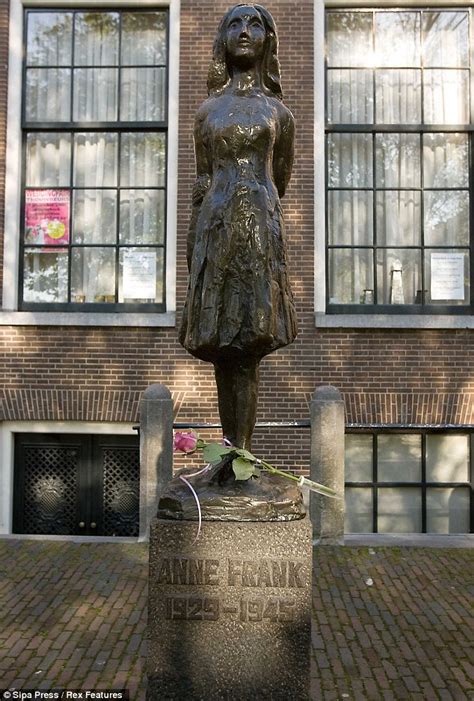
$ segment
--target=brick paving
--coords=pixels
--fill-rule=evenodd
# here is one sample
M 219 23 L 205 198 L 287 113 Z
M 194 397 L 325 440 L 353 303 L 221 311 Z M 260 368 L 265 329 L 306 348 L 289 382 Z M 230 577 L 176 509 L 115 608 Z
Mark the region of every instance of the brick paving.
M 473 614 L 474 550 L 382 547 L 323 547 L 315 550 L 312 693 L 312 700 L 377 700 L 407 699 L 417 701 L 474 699 L 474 618 Z M 147 545 L 132 543 L 82 543 L 0 539 L 0 687 L 43 689 L 62 688 L 130 689 L 132 701 L 145 700 L 144 666 L 146 651 Z

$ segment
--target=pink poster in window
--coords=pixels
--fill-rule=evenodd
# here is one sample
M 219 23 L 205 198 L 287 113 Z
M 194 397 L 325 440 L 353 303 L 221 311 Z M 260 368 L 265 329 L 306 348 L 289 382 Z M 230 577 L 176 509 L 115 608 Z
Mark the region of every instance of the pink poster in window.
M 50 189 L 48 190 L 28 190 L 25 194 L 25 244 L 57 245 L 69 244 L 70 191 L 66 190 Z

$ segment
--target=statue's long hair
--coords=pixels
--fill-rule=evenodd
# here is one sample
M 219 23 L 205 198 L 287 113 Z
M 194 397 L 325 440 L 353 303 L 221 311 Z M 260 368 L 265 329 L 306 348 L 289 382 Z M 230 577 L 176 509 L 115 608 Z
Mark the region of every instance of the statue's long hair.
M 265 28 L 266 34 L 264 52 L 261 64 L 261 77 L 264 90 L 282 101 L 282 93 L 279 62 L 278 57 L 278 40 L 275 23 L 271 14 L 263 6 L 247 3 L 241 3 L 230 8 L 223 17 L 219 25 L 213 47 L 213 57 L 209 67 L 207 84 L 208 88 L 208 94 L 216 96 L 220 94 L 231 81 L 226 59 L 226 34 L 229 17 L 237 7 L 248 6 L 255 8 L 259 15 Z

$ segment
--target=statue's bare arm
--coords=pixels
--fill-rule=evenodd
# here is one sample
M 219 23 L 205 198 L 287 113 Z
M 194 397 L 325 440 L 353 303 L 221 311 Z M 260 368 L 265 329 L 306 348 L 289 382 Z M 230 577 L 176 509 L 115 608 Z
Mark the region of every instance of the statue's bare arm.
M 294 156 L 294 118 L 290 111 L 282 105 L 280 113 L 279 133 L 275 144 L 273 158 L 273 170 L 274 180 L 280 197 L 284 196 L 291 175 Z
M 196 225 L 203 199 L 210 186 L 211 179 L 212 167 L 210 158 L 203 134 L 203 125 L 206 114 L 204 107 L 201 107 L 196 115 L 194 131 L 194 140 L 196 167 L 196 180 L 194 184 L 192 198 L 192 211 L 187 240 L 187 256 L 188 270 L 190 270 L 196 235 Z

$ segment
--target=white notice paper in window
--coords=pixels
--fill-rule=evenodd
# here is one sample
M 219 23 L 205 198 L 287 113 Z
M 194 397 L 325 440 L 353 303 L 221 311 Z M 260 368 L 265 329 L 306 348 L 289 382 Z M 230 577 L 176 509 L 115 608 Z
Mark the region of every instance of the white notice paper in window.
M 125 251 L 123 261 L 123 297 L 130 299 L 151 299 L 155 300 L 156 294 L 156 253 L 148 251 Z
M 433 252 L 431 255 L 431 300 L 464 300 L 465 295 L 464 286 L 464 253 Z

